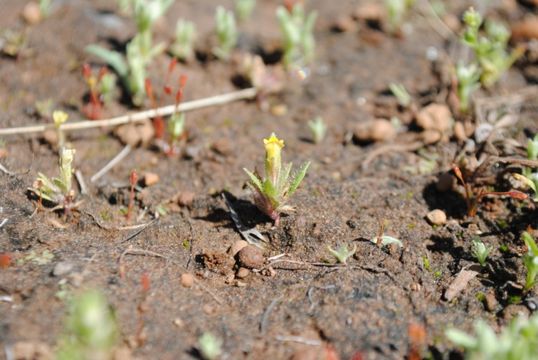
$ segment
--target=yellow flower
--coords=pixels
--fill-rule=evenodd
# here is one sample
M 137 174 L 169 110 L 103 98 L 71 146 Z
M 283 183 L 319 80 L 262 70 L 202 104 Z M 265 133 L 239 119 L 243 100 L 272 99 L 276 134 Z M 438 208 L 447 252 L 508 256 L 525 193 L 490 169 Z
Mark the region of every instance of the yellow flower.
M 66 122 L 68 118 L 68 114 L 62 111 L 58 110 L 55 110 L 52 115 L 54 123 L 57 128 L 61 125 Z
M 263 140 L 266 152 L 265 167 L 266 172 L 266 176 L 270 178 L 273 185 L 277 182 L 280 173 L 281 165 L 281 150 L 284 146 L 284 141 L 278 138 L 273 132 L 270 137 Z

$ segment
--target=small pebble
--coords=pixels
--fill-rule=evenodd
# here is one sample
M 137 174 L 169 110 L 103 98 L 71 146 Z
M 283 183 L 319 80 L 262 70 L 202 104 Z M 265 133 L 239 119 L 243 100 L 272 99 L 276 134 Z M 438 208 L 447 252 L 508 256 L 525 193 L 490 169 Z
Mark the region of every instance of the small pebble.
M 191 206 L 193 202 L 195 197 L 195 193 L 190 191 L 183 191 L 179 193 L 178 198 L 178 204 L 181 206 L 187 206 L 187 207 Z
M 159 181 L 160 180 L 159 175 L 154 173 L 149 172 L 144 174 L 144 185 L 147 186 L 151 186 L 157 184 Z
M 185 273 L 181 275 L 181 282 L 182 286 L 186 288 L 190 288 L 193 286 L 194 282 L 194 278 L 192 274 L 188 273 Z
M 244 240 L 239 240 L 235 242 L 234 242 L 230 249 L 230 254 L 234 257 L 236 256 L 238 252 L 247 246 L 248 246 L 248 242 Z
M 41 13 L 40 8 L 38 4 L 34 2 L 28 2 L 24 7 L 22 13 L 22 17 L 25 22 L 31 25 L 35 25 L 41 21 Z
M 237 255 L 239 264 L 244 267 L 249 269 L 253 269 L 260 268 L 263 266 L 265 260 L 262 251 L 258 248 L 252 245 L 248 245 L 239 251 Z
M 288 110 L 286 105 L 284 104 L 275 104 L 277 105 L 273 105 L 270 110 L 272 115 L 279 117 L 285 116 L 287 114 Z
M 462 142 L 466 140 L 467 140 L 467 136 L 465 132 L 465 128 L 462 122 L 456 122 L 454 126 L 454 135 L 457 140 Z
M 435 225 L 443 225 L 447 222 L 447 218 L 445 212 L 439 209 L 437 209 L 430 211 L 426 216 L 426 218 L 430 224 Z
M 451 112 L 448 106 L 443 104 L 437 104 L 433 103 L 421 109 L 416 116 L 415 121 L 418 126 L 425 130 L 436 130 L 442 133 L 448 132 L 451 128 L 453 121 Z
M 246 268 L 242 267 L 240 268 L 239 268 L 235 276 L 237 277 L 235 278 L 243 279 L 247 277 L 250 273 L 250 270 Z
M 337 32 L 347 32 L 356 31 L 357 29 L 357 24 L 351 17 L 347 16 L 344 15 L 337 18 L 333 24 L 332 29 Z
M 488 292 L 485 296 L 485 306 L 487 310 L 491 312 L 495 312 L 497 308 L 498 304 L 498 301 L 497 301 L 494 293 L 492 292 Z
M 225 138 L 221 138 L 213 143 L 211 147 L 212 150 L 219 154 L 223 156 L 227 156 L 233 153 L 233 148 L 232 144 L 229 140 Z
M 74 267 L 72 263 L 65 261 L 61 261 L 56 264 L 52 272 L 52 275 L 56 277 L 60 277 L 66 275 L 72 271 L 73 267 Z
M 353 133 L 355 139 L 360 142 L 377 142 L 389 140 L 393 139 L 396 135 L 396 130 L 393 125 L 389 120 L 383 119 L 375 119 L 377 120 L 370 121 L 366 123 L 361 123 L 356 126 Z
M 442 139 L 442 133 L 436 130 L 424 130 L 420 135 L 422 139 L 426 146 L 427 145 L 434 144 L 438 142 Z

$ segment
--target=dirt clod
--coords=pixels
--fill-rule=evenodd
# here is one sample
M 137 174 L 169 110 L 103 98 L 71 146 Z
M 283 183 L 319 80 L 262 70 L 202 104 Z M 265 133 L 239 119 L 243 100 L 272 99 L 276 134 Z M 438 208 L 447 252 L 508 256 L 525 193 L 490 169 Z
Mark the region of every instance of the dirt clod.
M 183 287 L 190 288 L 193 286 L 194 282 L 194 278 L 192 274 L 189 273 L 185 273 L 181 275 L 181 283 Z
M 447 217 L 444 211 L 443 211 L 439 209 L 437 209 L 430 211 L 426 216 L 426 218 L 430 224 L 435 225 L 444 225 L 447 221 Z
M 52 275 L 56 277 L 60 277 L 69 274 L 72 270 L 74 266 L 72 263 L 64 261 L 60 262 L 58 262 L 54 267 L 52 273 Z
M 385 141 L 393 139 L 396 135 L 396 130 L 390 121 L 383 119 L 378 119 L 365 123 L 358 124 L 355 128 L 353 134 L 356 141 L 361 142 L 378 142 Z
M 250 273 L 250 270 L 246 268 L 242 267 L 240 267 L 236 273 L 236 278 L 243 279 L 247 277 Z
M 229 251 L 232 257 L 235 257 L 239 251 L 248 246 L 248 242 L 244 240 L 238 240 L 231 246 Z
M 190 191 L 181 191 L 176 195 L 177 197 L 177 203 L 181 206 L 183 206 L 190 207 L 194 201 L 195 197 L 195 193 Z
M 497 308 L 498 304 L 498 302 L 493 292 L 488 292 L 485 296 L 485 306 L 487 310 L 491 312 L 495 312 Z
M 38 4 L 34 2 L 28 2 L 24 7 L 22 13 L 22 17 L 24 21 L 30 25 L 34 25 L 40 22 L 41 20 L 41 13 L 40 8 Z
M 446 172 L 439 175 L 438 179 L 436 183 L 436 189 L 441 192 L 445 192 L 450 191 L 453 187 L 455 183 L 455 177 L 451 174 Z
M 159 181 L 160 180 L 159 175 L 151 172 L 146 172 L 148 173 L 145 173 L 143 178 L 144 180 L 144 185 L 147 186 L 151 186 L 157 184 Z
M 239 251 L 237 255 L 238 261 L 240 265 L 246 268 L 251 269 L 261 268 L 263 266 L 265 259 L 261 250 L 256 247 L 252 245 L 248 245 Z
M 425 130 L 435 130 L 443 134 L 448 132 L 453 124 L 452 115 L 448 106 L 443 104 L 435 104 L 435 103 L 427 106 L 420 110 L 416 117 L 416 124 L 420 127 Z

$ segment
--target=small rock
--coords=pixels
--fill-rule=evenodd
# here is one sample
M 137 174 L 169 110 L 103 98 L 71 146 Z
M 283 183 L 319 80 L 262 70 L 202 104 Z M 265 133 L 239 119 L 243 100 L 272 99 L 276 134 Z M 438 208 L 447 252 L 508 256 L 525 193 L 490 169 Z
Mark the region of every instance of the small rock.
M 22 11 L 22 17 L 24 21 L 30 25 L 34 25 L 40 22 L 41 20 L 41 13 L 40 8 L 38 4 L 34 2 L 28 2 L 24 7 Z
M 457 140 L 462 142 L 467 140 L 467 137 L 465 133 L 465 129 L 463 123 L 459 122 L 456 122 L 454 126 L 454 135 Z
M 448 106 L 443 104 L 437 104 L 433 103 L 421 109 L 416 116 L 415 121 L 418 126 L 425 130 L 436 130 L 444 134 L 448 132 L 451 128 L 453 122 L 452 115 Z
M 353 133 L 355 139 L 360 142 L 373 142 L 384 141 L 393 139 L 396 135 L 396 130 L 391 122 L 385 119 L 377 119 L 364 123 L 358 124 L 355 129 Z
M 332 26 L 332 29 L 337 32 L 347 32 L 356 31 L 357 29 L 357 24 L 353 19 L 348 16 L 341 16 L 336 19 Z
M 78 288 L 79 287 L 81 286 L 84 279 L 84 276 L 80 273 L 76 272 L 78 273 L 73 273 L 69 275 L 69 281 L 73 286 Z
M 55 150 L 58 145 L 58 135 L 57 131 L 50 129 L 43 132 L 43 140 L 48 144 Z
M 194 278 L 192 274 L 188 273 L 185 273 L 181 275 L 181 282 L 182 286 L 186 288 L 190 288 L 193 286 L 194 282 Z
M 52 275 L 56 277 L 60 277 L 69 274 L 72 270 L 74 266 L 72 263 L 65 261 L 61 261 L 56 264 L 53 269 L 52 274 Z
M 505 322 L 507 322 L 511 321 L 514 317 L 519 316 L 529 317 L 529 311 L 527 307 L 523 305 L 517 304 L 511 304 L 504 308 L 502 312 L 502 317 Z
M 240 265 L 246 268 L 251 269 L 261 268 L 263 266 L 265 259 L 261 250 L 253 245 L 248 245 L 239 251 L 237 255 L 238 261 Z
M 246 268 L 242 267 L 240 267 L 236 273 L 235 277 L 240 279 L 244 279 L 245 278 L 250 274 L 250 270 Z
M 214 314 L 216 311 L 215 307 L 211 306 L 213 305 L 206 304 L 204 305 L 203 305 L 202 309 L 205 314 L 208 315 Z
M 497 301 L 494 293 L 492 292 L 488 292 L 485 296 L 485 306 L 487 310 L 491 312 L 495 312 L 497 308 L 498 304 L 498 301 Z
M 420 133 L 423 142 L 427 145 L 434 144 L 438 142 L 442 139 L 442 133 L 436 130 L 425 130 Z
M 229 251 L 232 257 L 235 257 L 237 253 L 245 247 L 248 246 L 248 242 L 244 240 L 239 240 L 235 242 L 234 243 L 230 248 L 230 251 Z
M 180 318 L 176 318 L 173 320 L 173 324 L 178 327 L 182 327 L 184 324 L 183 320 L 180 319 Z
M 160 179 L 158 174 L 148 172 L 144 174 L 144 185 L 146 186 L 150 186 L 154 185 L 158 183 Z
M 141 144 L 143 146 L 147 145 L 151 142 L 154 137 L 154 129 L 150 120 L 134 124 L 128 124 L 120 126 L 114 132 L 117 137 L 125 144 L 135 147 Z
M 512 25 L 511 30 L 512 38 L 516 40 L 520 40 L 527 39 L 525 40 L 534 39 L 538 39 L 538 17 L 534 16 L 530 16 L 520 21 Z
M 190 191 L 181 191 L 177 196 L 177 201 L 180 206 L 184 206 L 189 207 L 193 204 L 195 196 L 195 193 Z
M 441 192 L 446 192 L 452 190 L 453 187 L 455 183 L 455 177 L 451 174 L 447 172 L 440 174 L 436 183 L 436 189 Z
M 229 140 L 225 138 L 221 138 L 212 144 L 211 149 L 217 153 L 223 156 L 227 156 L 233 153 L 233 146 Z
M 272 115 L 279 117 L 285 116 L 287 114 L 288 110 L 286 105 L 284 104 L 275 104 L 277 105 L 273 105 L 270 110 Z
M 447 222 L 447 218 L 445 212 L 439 209 L 437 209 L 430 211 L 426 216 L 426 218 L 430 224 L 435 225 L 443 225 Z
M 191 160 L 196 160 L 200 157 L 202 150 L 203 149 L 199 146 L 190 145 L 185 148 L 184 158 Z

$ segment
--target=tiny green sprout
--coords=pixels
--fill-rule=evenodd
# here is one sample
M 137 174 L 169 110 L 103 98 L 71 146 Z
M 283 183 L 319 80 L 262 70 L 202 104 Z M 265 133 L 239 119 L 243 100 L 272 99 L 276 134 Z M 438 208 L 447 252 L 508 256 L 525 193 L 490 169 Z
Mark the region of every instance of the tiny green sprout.
M 174 112 L 170 118 L 168 124 L 169 131 L 171 138 L 171 142 L 174 143 L 178 141 L 181 138 L 185 131 L 185 113 L 181 112 L 182 113 Z
M 391 83 L 390 85 L 389 83 L 389 88 L 393 95 L 396 97 L 399 104 L 401 107 L 406 108 L 411 104 L 412 98 L 410 94 L 408 92 L 403 84 Z
M 459 108 L 461 112 L 467 112 L 469 108 L 472 93 L 480 87 L 480 79 L 481 73 L 477 65 L 473 63 L 469 65 L 465 65 L 463 62 L 459 62 L 456 67 L 456 75 L 458 83 L 457 88 L 457 96 L 459 100 Z
M 416 0 L 385 0 L 385 6 L 387 11 L 389 32 L 393 34 L 397 33 L 400 29 L 406 15 L 409 10 L 414 4 Z
M 491 21 L 486 21 L 485 26 L 485 34 L 481 35 L 479 30 L 483 21 L 482 16 L 471 7 L 463 14 L 463 21 L 465 25 L 465 29 L 462 36 L 463 43 L 473 49 L 480 68 L 480 80 L 485 87 L 489 87 L 496 83 L 505 71 L 509 69 L 512 65 L 523 53 L 523 48 L 518 47 L 508 54 L 507 47 L 510 36 L 509 30 L 502 24 Z
M 376 236 L 369 240 L 373 243 L 377 245 L 386 246 L 393 244 L 395 244 L 399 246 L 399 247 L 403 247 L 403 243 L 398 239 L 394 237 L 386 235 L 382 234 L 384 235 L 378 236 Z
M 51 12 L 51 0 L 39 0 L 39 8 L 40 14 L 42 18 L 45 18 L 49 16 Z
M 109 306 L 104 296 L 101 292 L 94 290 L 90 290 L 76 297 L 72 302 L 70 311 L 66 322 L 64 334 L 60 340 L 59 349 L 57 353 L 57 359 L 61 360 L 76 359 L 106 359 L 111 358 L 111 353 L 118 340 L 118 329 L 114 313 Z
M 326 246 L 331 254 L 336 258 L 338 262 L 342 264 L 346 264 L 348 258 L 349 258 L 354 255 L 357 249 L 356 245 L 355 244 L 352 250 L 348 250 L 347 246 L 346 245 L 342 245 L 336 250 L 332 249 L 330 246 Z
M 536 134 L 533 139 L 529 139 L 527 143 L 527 158 L 530 160 L 537 160 L 538 158 L 538 134 Z
M 75 151 L 74 149 L 62 148 L 61 150 L 59 163 L 60 173 L 60 177 L 51 179 L 39 172 L 36 180 L 33 185 L 33 187 L 28 189 L 30 191 L 36 194 L 40 199 L 44 199 L 58 205 L 62 208 L 67 209 L 75 205 L 73 202 L 75 195 L 74 190 L 72 190 L 72 175 L 73 173 L 72 164 L 74 157 Z
M 289 12 L 284 6 L 277 7 L 276 15 L 279 22 L 283 40 L 284 53 L 283 57 L 284 65 L 288 67 L 300 68 L 308 65 L 314 60 L 315 50 L 315 39 L 313 34 L 313 30 L 317 17 L 317 13 L 313 11 L 306 15 L 304 7 L 301 3 L 296 3 Z
M 200 354 L 204 360 L 215 360 L 221 355 L 222 351 L 222 340 L 218 338 L 209 332 L 204 332 L 198 340 Z
M 521 236 L 526 245 L 528 249 L 527 254 L 523 258 L 524 264 L 527 269 L 527 272 L 524 290 L 528 291 L 533 288 L 536 283 L 536 277 L 538 274 L 538 247 L 533 237 L 527 232 L 523 232 Z
M 64 147 L 65 143 L 65 137 L 64 132 L 60 129 L 61 125 L 65 123 L 68 119 L 68 114 L 62 111 L 58 110 L 54 111 L 52 115 L 55 128 L 56 128 L 58 140 L 58 146 L 61 150 Z
M 183 19 L 177 21 L 176 25 L 174 41 L 170 47 L 170 51 L 172 55 L 183 61 L 188 61 L 194 59 L 194 42 L 196 38 L 196 32 L 194 23 Z
M 243 22 L 247 20 L 251 15 L 254 9 L 256 4 L 256 0 L 235 0 L 235 11 L 238 16 L 239 21 Z
M 536 350 L 538 347 L 538 314 L 535 314 L 528 318 L 519 316 L 515 318 L 497 334 L 484 320 L 479 320 L 474 323 L 474 335 L 472 335 L 460 330 L 452 328 L 446 330 L 445 335 L 451 342 L 465 350 L 464 360 L 509 360 L 513 359 L 524 360 L 531 360 L 536 358 Z
M 327 126 L 324 121 L 322 117 L 318 116 L 313 120 L 308 121 L 308 127 L 311 133 L 312 141 L 317 144 L 321 142 L 324 138 L 326 134 L 327 130 Z
M 90 45 L 86 47 L 85 51 L 95 56 L 100 58 L 113 68 L 121 79 L 125 87 L 130 94 L 134 105 L 141 106 L 145 96 L 145 88 L 144 84 L 146 77 L 147 68 L 153 58 L 162 53 L 165 49 L 165 43 L 160 43 L 154 46 L 152 44 L 152 33 L 151 28 L 158 18 L 162 16 L 173 2 L 175 0 L 132 0 L 133 15 L 137 26 L 137 33 L 131 41 L 127 44 L 125 56 L 118 52 L 106 49 L 97 45 Z
M 263 178 L 256 174 L 244 169 L 250 179 L 248 184 L 255 193 L 254 200 L 258 208 L 267 215 L 278 225 L 281 213 L 293 211 L 292 207 L 286 204 L 288 200 L 295 192 L 304 178 L 311 162 L 304 163 L 299 170 L 294 176 L 291 176 L 292 164 L 289 163 L 282 167 L 281 158 L 281 151 L 284 146 L 284 140 L 278 139 L 273 132 L 270 137 L 264 140 L 264 144 L 266 153 L 265 160 L 265 175 Z
M 111 103 L 116 92 L 116 85 L 117 79 L 116 75 L 110 72 L 106 72 L 101 78 L 98 86 L 99 88 L 99 92 L 104 103 L 109 104 Z
M 491 250 L 490 248 L 486 247 L 486 246 L 483 242 L 478 239 L 472 241 L 472 246 L 471 250 L 473 255 L 477 260 L 482 267 L 486 265 L 487 258 Z
M 227 10 L 221 6 L 217 6 L 215 17 L 217 41 L 217 46 L 213 50 L 213 54 L 218 58 L 222 60 L 228 60 L 232 51 L 236 45 L 238 40 L 238 32 L 235 17 L 232 11 Z

